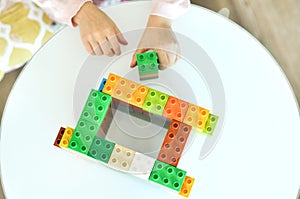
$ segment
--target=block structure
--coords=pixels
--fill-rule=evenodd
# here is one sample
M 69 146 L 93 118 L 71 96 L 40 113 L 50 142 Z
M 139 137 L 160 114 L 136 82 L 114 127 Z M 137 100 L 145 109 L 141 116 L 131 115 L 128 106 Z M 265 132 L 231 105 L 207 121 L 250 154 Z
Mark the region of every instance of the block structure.
M 190 193 L 194 183 L 195 180 L 196 179 L 188 176 L 186 176 L 183 184 L 179 193 L 179 195 L 183 196 L 187 198 L 189 197 Z
M 102 138 L 96 136 L 94 139 L 92 144 L 87 155 L 102 162 L 107 163 L 109 163 L 108 162 L 110 158 L 115 145 L 115 143 L 109 141 Z
M 153 168 L 149 178 L 150 181 L 157 183 L 174 190 L 179 192 L 181 188 L 184 181 L 186 175 L 186 171 L 180 169 L 157 160 Z
M 66 127 L 63 135 L 59 144 L 60 147 L 64 148 L 68 148 L 68 145 L 72 136 L 74 129 L 70 128 L 71 127 Z
M 140 108 L 142 108 L 147 95 L 149 90 L 149 88 L 145 86 L 141 85 L 140 84 L 138 88 L 132 95 L 132 97 L 130 101 L 129 102 L 130 104 Z
M 218 116 L 211 114 L 209 114 L 209 116 L 205 125 L 205 127 L 203 131 L 205 134 L 212 135 L 214 131 L 217 124 L 218 118 Z
M 149 88 L 149 91 L 147 95 L 143 105 L 143 109 L 149 112 L 162 116 L 164 109 L 169 97 L 170 96 L 166 94 L 151 88 Z
M 192 127 L 189 125 L 173 120 L 170 125 L 167 133 L 164 140 L 157 159 L 163 162 L 171 165 L 176 167 L 178 164 L 185 146 Z
M 92 89 L 76 126 L 73 134 L 69 143 L 68 148 L 72 149 L 80 153 L 87 154 L 94 138 L 98 131 L 109 107 L 112 100 L 112 97 L 96 90 Z
M 163 116 L 168 119 L 173 120 L 173 119 L 178 121 L 183 122 L 185 116 L 189 106 L 189 103 L 186 102 L 175 97 L 171 96 L 169 96 L 168 100 L 163 112 Z
M 136 55 L 138 68 L 140 79 L 141 80 L 145 80 L 149 79 L 158 78 L 158 65 L 157 56 L 156 52 L 148 52 L 139 54 Z
M 133 159 L 135 155 L 135 151 L 132 150 L 117 144 L 116 143 L 112 153 L 108 163 L 108 165 L 116 169 L 124 171 L 128 171 L 131 165 Z
M 199 106 L 193 104 L 189 104 L 189 107 L 186 114 L 183 122 L 186 124 L 190 125 L 200 130 L 201 131 L 203 131 L 206 122 L 208 118 L 209 114 L 210 111 L 206 109 Z

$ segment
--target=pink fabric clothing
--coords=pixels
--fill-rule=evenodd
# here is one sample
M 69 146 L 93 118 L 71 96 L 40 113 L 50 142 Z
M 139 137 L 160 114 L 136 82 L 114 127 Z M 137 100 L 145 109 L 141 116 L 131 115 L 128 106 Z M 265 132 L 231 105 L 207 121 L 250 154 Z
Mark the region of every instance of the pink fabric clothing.
M 76 15 L 76 14 L 84 3 L 88 2 L 92 2 L 92 0 L 33 0 L 36 4 L 40 6 L 51 18 L 58 22 L 66 24 L 73 26 L 72 21 L 72 17 Z M 187 9 L 190 4 L 190 0 L 152 0 L 152 9 L 151 14 L 160 16 L 165 17 L 170 19 L 174 19 L 179 16 L 183 14 Z

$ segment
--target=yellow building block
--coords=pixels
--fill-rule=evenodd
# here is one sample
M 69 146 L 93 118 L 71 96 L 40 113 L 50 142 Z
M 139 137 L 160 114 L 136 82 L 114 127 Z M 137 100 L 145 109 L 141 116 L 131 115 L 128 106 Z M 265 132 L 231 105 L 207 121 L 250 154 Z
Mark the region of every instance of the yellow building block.
M 184 123 L 192 126 L 202 131 L 204 129 L 206 121 L 207 121 L 209 114 L 210 111 L 206 109 L 193 104 L 189 104 L 189 107 L 184 119 Z
M 181 195 L 185 197 L 189 197 L 191 190 L 195 180 L 196 179 L 188 176 L 186 176 L 181 188 L 180 193 L 179 191 L 179 195 Z
M 140 108 L 142 108 L 147 95 L 149 90 L 149 88 L 143 85 L 140 85 L 138 89 L 132 94 L 132 98 L 131 99 L 129 102 L 131 104 Z
M 118 82 L 121 78 L 121 77 L 114 74 L 110 73 L 108 77 L 104 87 L 102 91 L 102 92 L 107 94 L 111 96 L 112 96 L 115 88 Z
M 66 127 L 64 134 L 61 139 L 60 143 L 59 144 L 60 147 L 64 148 L 68 148 L 68 145 L 74 131 L 75 130 L 69 127 Z
M 112 96 L 113 97 L 127 103 L 129 103 L 129 102 L 132 98 L 133 93 L 135 93 L 138 89 L 140 85 L 137 83 L 124 78 L 120 78 L 116 85 L 115 86 Z

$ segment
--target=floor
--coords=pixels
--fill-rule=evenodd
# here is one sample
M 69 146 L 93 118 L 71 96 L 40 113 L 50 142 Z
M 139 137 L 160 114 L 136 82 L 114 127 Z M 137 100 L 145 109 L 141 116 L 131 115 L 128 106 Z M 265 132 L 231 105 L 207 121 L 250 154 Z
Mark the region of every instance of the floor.
M 218 11 L 225 7 L 230 10 L 230 14 L 229 18 L 246 29 L 260 41 L 271 53 L 281 66 L 289 80 L 299 103 L 300 101 L 300 66 L 297 65 L 300 63 L 300 56 L 298 55 L 300 51 L 300 41 L 298 37 L 300 34 L 300 0 L 266 0 L 262 1 L 256 0 L 206 0 L 193 0 L 192 3 L 205 7 L 214 11 Z M 21 70 L 20 69 L 6 75 L 0 84 L 0 121 L 1 119 L 6 100 L 13 85 Z M 0 187 L 0 199 L 4 198 Z

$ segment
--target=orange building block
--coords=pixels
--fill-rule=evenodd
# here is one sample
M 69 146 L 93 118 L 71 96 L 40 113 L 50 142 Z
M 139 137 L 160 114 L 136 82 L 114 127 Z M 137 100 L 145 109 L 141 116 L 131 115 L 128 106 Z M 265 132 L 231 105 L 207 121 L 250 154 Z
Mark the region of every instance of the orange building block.
M 195 180 L 196 179 L 188 176 L 186 176 L 181 188 L 180 193 L 179 191 L 179 195 L 186 197 L 186 198 L 189 197 L 190 193 L 194 183 Z
M 68 148 L 68 145 L 72 136 L 74 129 L 70 128 L 71 127 L 66 127 L 66 128 L 59 144 L 60 147 L 64 148 Z
M 178 165 L 181 155 L 183 151 L 192 127 L 186 124 L 173 120 L 170 125 L 168 131 L 164 140 L 160 151 L 157 159 L 163 162 L 171 165 L 176 167 Z
M 102 91 L 102 92 L 107 94 L 111 96 L 112 96 L 112 95 L 117 84 L 121 77 L 114 74 L 110 73 L 108 77 L 104 87 Z
M 112 98 L 113 97 L 127 103 L 129 103 L 129 102 L 132 98 L 133 93 L 135 93 L 138 89 L 140 85 L 137 83 L 124 78 L 120 78 L 116 85 L 115 86 L 114 90 L 112 94 Z
M 147 95 L 149 90 L 149 88 L 143 85 L 139 85 L 138 89 L 132 94 L 132 98 L 131 99 L 129 102 L 131 104 L 140 108 L 142 108 Z
M 193 104 L 189 104 L 189 106 L 188 110 L 186 114 L 183 122 L 186 124 L 190 125 L 196 128 L 197 128 L 202 131 L 204 129 L 206 121 L 207 121 L 209 114 L 210 111 L 206 109 Z
M 170 95 L 166 105 L 164 109 L 163 115 L 164 117 L 172 120 L 174 119 L 178 121 L 183 122 L 184 118 L 189 106 L 189 103 L 186 102 L 175 97 L 171 96 Z

